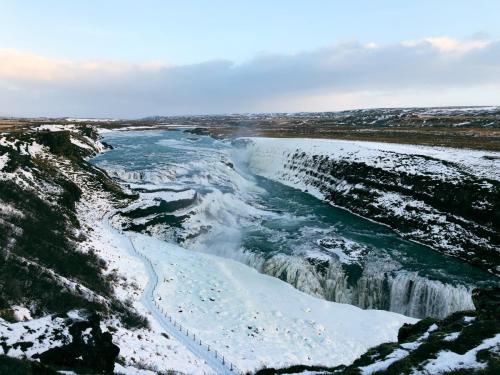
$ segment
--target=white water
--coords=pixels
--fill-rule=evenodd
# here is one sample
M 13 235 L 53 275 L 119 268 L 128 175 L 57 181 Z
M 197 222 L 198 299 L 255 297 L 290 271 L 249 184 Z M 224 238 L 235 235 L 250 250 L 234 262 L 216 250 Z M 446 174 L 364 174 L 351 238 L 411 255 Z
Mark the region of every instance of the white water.
M 399 259 L 399 249 L 418 245 L 405 243 L 387 230 L 374 239 L 379 242 L 386 236 L 393 241 L 383 245 L 371 244 L 375 249 L 373 259 L 369 258 L 358 260 L 343 247 L 326 250 L 318 248 L 317 240 L 333 237 L 341 244 L 352 243 L 363 249 L 367 246 L 358 242 L 356 231 L 373 231 L 366 222 L 345 213 L 342 219 L 324 219 L 335 208 L 326 208 L 318 202 L 278 184 L 271 185 L 255 177 L 247 167 L 246 155 L 227 145 L 205 138 L 192 142 L 175 133 L 170 132 L 142 138 L 136 134 L 133 139 L 122 135 L 106 140 L 116 146 L 114 150 L 98 157 L 98 164 L 114 176 L 128 183 L 131 188 L 154 189 L 167 188 L 176 190 L 193 189 L 197 195 L 196 203 L 185 210 L 188 215 L 181 228 L 174 230 L 184 247 L 233 259 L 251 266 L 263 273 L 280 278 L 302 291 L 331 301 L 354 304 L 363 308 L 381 308 L 415 317 L 433 316 L 443 317 L 454 311 L 473 309 L 470 287 L 433 280 L 405 267 L 400 261 L 409 256 L 402 253 Z M 363 272 L 352 280 L 346 268 L 347 261 L 361 265 Z M 159 238 L 175 238 L 171 234 L 161 236 L 162 227 L 156 227 L 151 233 Z M 388 259 L 384 246 L 396 246 L 398 251 Z M 268 160 L 269 168 L 277 168 L 276 160 Z M 316 213 L 317 209 L 324 210 L 322 214 Z M 170 135 L 180 139 L 169 140 Z M 126 166 L 132 161 L 133 168 Z M 354 221 L 346 224 L 344 220 Z

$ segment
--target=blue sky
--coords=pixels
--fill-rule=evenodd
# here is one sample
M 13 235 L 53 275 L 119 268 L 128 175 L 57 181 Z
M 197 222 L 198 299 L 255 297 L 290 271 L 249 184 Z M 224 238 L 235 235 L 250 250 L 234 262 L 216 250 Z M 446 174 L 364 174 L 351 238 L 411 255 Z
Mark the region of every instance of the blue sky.
M 14 48 L 60 58 L 98 58 L 137 61 L 158 59 L 173 63 L 193 63 L 215 59 L 228 59 L 234 61 L 243 61 L 261 53 L 294 53 L 310 50 L 345 41 L 389 43 L 440 35 L 461 39 L 481 33 L 497 39 L 500 34 L 500 1 L 492 0 L 423 0 L 415 1 L 387 0 L 367 1 L 301 0 L 235 0 L 131 1 L 123 0 L 59 1 L 55 0 L 33 1 L 3 1 L 0 16 L 0 45 L 4 48 Z
M 0 5 L 0 48 L 7 63 L 0 61 L 0 99 L 5 99 L 11 107 L 0 108 L 0 114 L 54 114 L 58 111 L 71 115 L 120 116 L 120 104 L 136 102 L 136 109 L 123 109 L 123 116 L 138 116 L 152 114 L 210 113 L 285 110 L 323 110 L 370 106 L 484 104 L 495 104 L 496 82 L 473 71 L 488 63 L 483 72 L 496 73 L 498 41 L 500 37 L 500 0 L 383 1 L 284 0 L 126 1 L 2 1 Z M 411 80 L 405 66 L 424 54 L 433 61 L 415 67 L 430 80 L 426 86 Z M 381 75 L 371 64 L 379 65 L 382 70 L 388 63 L 396 74 L 385 78 L 394 81 L 392 85 L 365 77 L 372 85 L 361 85 L 355 78 L 366 74 Z M 444 62 L 455 70 L 439 86 L 442 96 L 437 95 L 431 74 L 437 74 L 436 67 Z M 124 93 L 109 91 L 109 86 L 100 88 L 97 83 L 109 81 L 118 89 L 136 92 L 133 97 L 113 98 Z M 356 60 L 357 67 L 354 71 L 346 63 L 336 64 L 347 55 Z M 206 105 L 192 81 L 200 82 L 207 95 Z M 157 105 L 144 105 L 140 99 L 146 98 Z M 90 96 L 100 97 L 101 103 L 94 105 Z M 262 95 L 268 91 L 272 93 L 263 102 Z M 165 91 L 157 82 L 165 79 Z M 175 90 L 182 98 L 170 98 Z M 261 96 L 253 100 L 245 92 Z M 229 86 L 239 84 L 240 92 Z M 120 80 L 116 78 L 118 70 L 123 75 Z M 298 81 L 296 86 L 284 82 Z M 406 56 L 410 49 L 415 56 Z

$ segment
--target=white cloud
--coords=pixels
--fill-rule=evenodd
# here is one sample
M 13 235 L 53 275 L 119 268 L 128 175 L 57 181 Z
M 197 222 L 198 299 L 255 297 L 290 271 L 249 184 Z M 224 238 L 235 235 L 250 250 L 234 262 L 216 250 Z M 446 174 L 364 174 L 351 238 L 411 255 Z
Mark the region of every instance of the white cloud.
M 485 48 L 490 42 L 482 40 L 477 40 L 462 42 L 457 41 L 457 40 L 445 37 L 437 37 L 435 38 L 430 38 L 424 39 L 428 42 L 435 47 L 439 49 L 444 52 L 468 52 L 472 50 L 477 49 Z
M 260 111 L 329 110 L 358 107 L 393 106 L 499 104 L 500 92 L 500 42 L 480 40 L 457 41 L 443 36 L 390 45 L 350 43 L 339 44 L 317 50 L 291 55 L 262 55 L 242 64 L 221 60 L 189 65 L 175 66 L 156 61 L 137 64 L 117 61 L 78 61 L 48 58 L 14 50 L 0 50 L 0 113 L 6 115 L 48 115 L 137 117 L 156 114 L 210 113 Z

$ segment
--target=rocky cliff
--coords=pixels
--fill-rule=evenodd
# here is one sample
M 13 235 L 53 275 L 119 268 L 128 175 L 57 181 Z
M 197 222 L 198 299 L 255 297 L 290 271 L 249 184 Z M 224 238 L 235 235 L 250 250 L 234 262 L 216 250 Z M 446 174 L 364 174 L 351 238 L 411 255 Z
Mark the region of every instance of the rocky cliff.
M 246 150 L 250 167 L 260 175 L 306 191 L 320 198 L 354 213 L 387 225 L 409 239 L 425 244 L 442 253 L 462 259 L 493 274 L 500 275 L 500 153 L 366 142 L 322 140 L 251 138 L 236 141 Z

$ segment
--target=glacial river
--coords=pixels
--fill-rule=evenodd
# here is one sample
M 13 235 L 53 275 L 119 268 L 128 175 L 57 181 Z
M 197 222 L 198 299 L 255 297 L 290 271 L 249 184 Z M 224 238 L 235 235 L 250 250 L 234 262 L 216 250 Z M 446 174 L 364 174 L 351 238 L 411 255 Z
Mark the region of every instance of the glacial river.
M 454 311 L 473 308 L 470 294 L 473 287 L 495 282 L 492 276 L 461 261 L 443 255 L 425 246 L 405 240 L 389 228 L 362 218 L 323 202 L 306 193 L 257 176 L 247 167 L 245 151 L 226 142 L 178 131 L 123 131 L 104 133 L 104 140 L 115 148 L 94 158 L 92 161 L 133 191 L 143 193 L 140 199 L 153 199 L 157 193 L 155 205 L 133 211 L 129 210 L 123 222 L 124 227 L 149 233 L 166 241 L 177 242 L 188 250 L 206 252 L 239 260 L 263 272 L 288 282 L 304 292 L 333 301 L 355 304 L 363 308 L 376 308 L 389 310 L 416 317 L 432 316 L 443 317 Z

